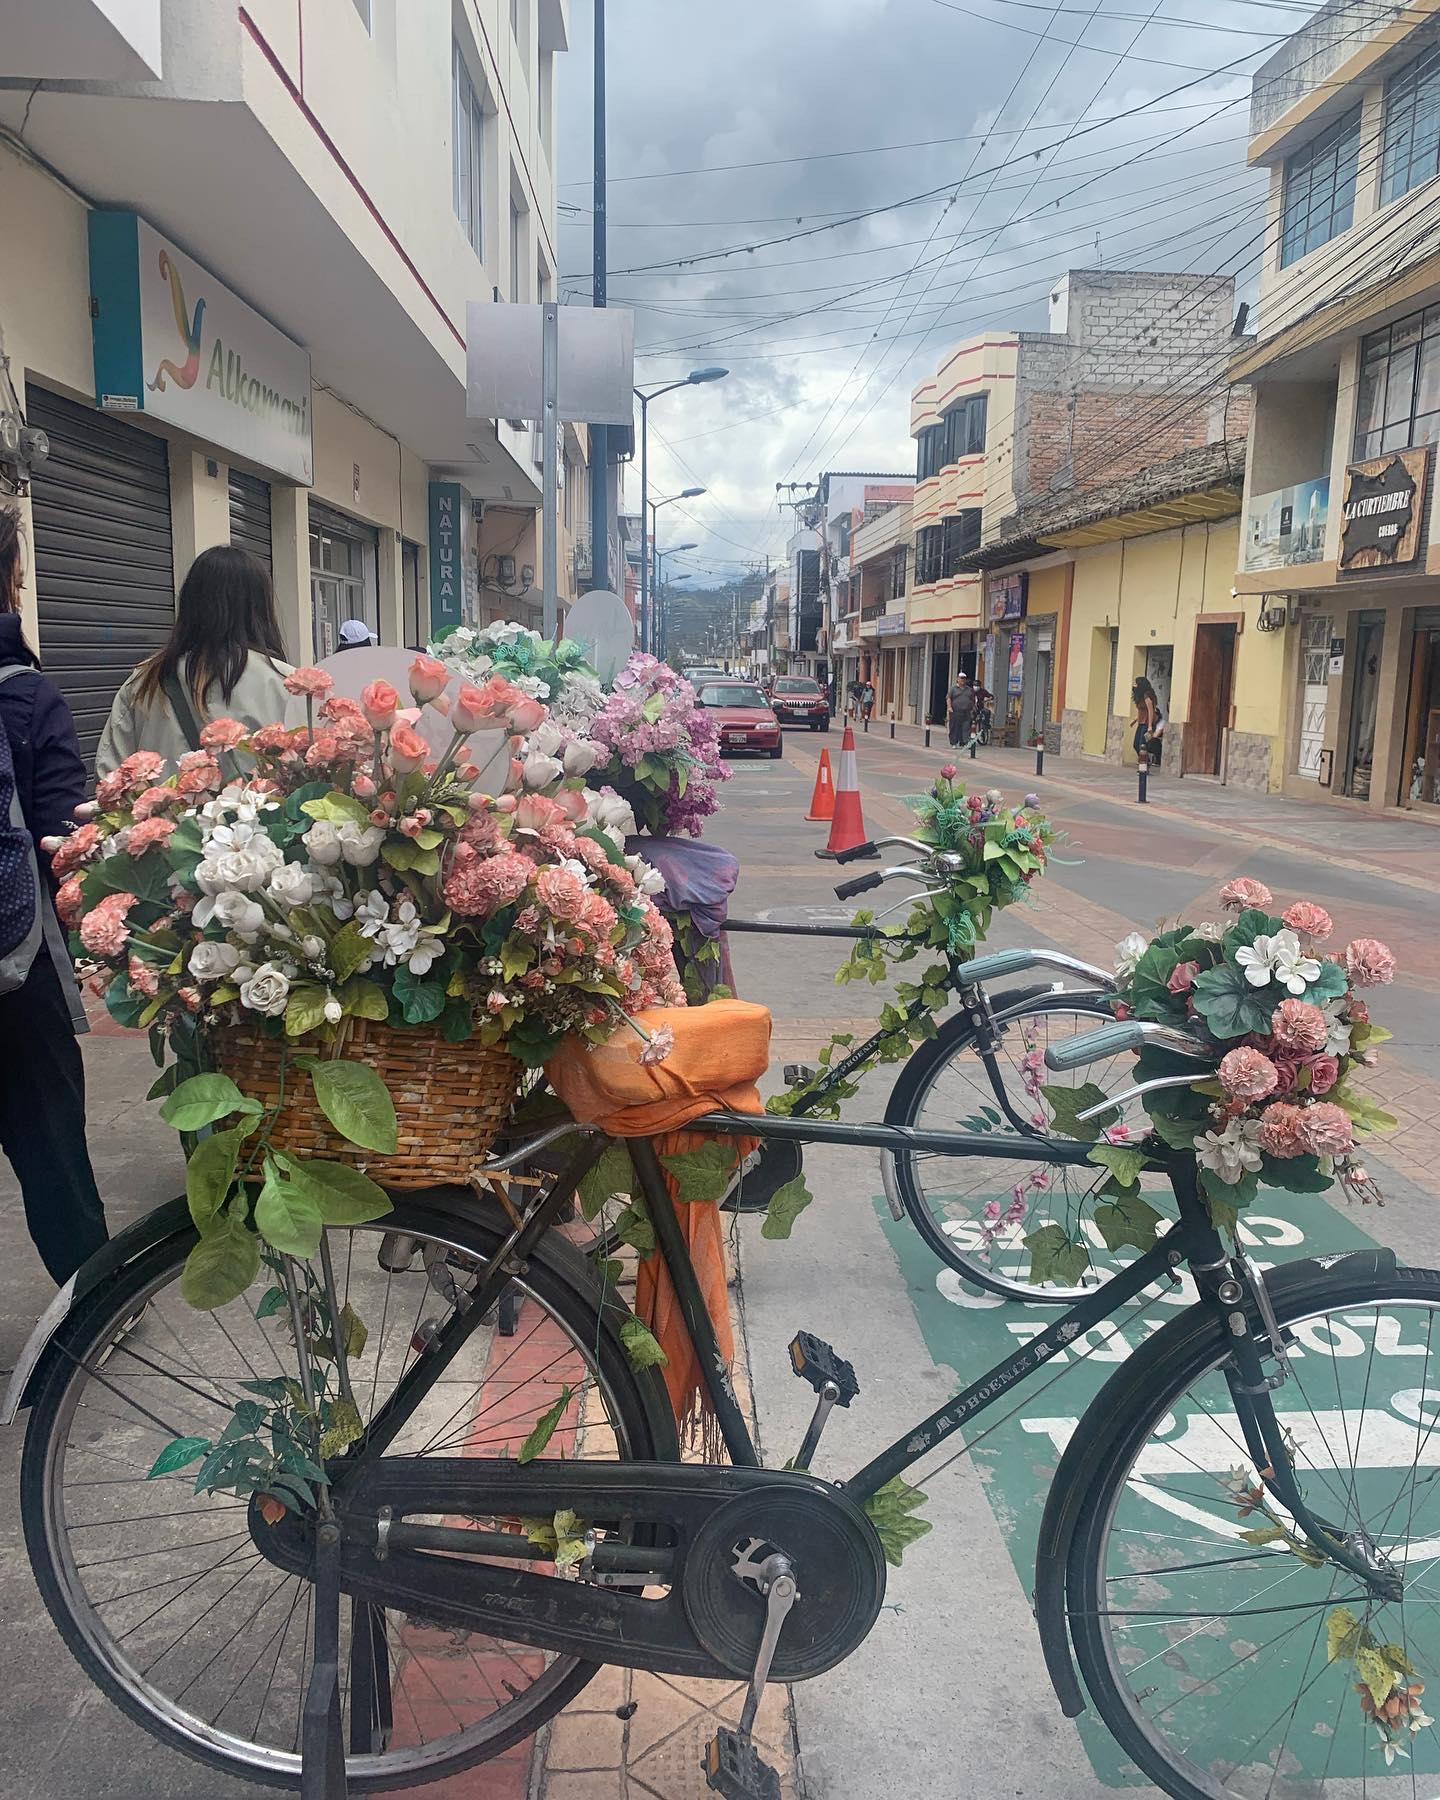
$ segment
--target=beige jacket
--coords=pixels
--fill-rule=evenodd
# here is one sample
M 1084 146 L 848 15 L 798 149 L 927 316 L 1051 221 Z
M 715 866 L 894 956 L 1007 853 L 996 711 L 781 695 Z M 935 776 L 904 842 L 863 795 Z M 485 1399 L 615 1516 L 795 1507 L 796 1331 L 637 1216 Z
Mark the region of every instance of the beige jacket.
M 96 774 L 101 777 L 111 772 L 128 756 L 142 749 L 162 754 L 173 765 L 191 748 L 163 693 L 144 708 L 135 699 L 139 670 L 129 677 L 116 696 L 96 753 Z M 252 728 L 284 720 L 289 697 L 283 686 L 283 677 L 290 672 L 290 666 L 253 650 L 237 685 L 227 700 L 212 683 L 204 708 L 196 711 L 201 725 L 211 718 L 230 717 Z

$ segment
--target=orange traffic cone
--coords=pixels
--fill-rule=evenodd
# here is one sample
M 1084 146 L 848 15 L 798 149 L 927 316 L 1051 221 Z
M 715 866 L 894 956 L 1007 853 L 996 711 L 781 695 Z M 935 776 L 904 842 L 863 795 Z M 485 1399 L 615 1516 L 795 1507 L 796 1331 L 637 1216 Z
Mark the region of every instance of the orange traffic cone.
M 834 818 L 835 793 L 828 747 L 821 752 L 815 785 L 809 810 L 806 819 L 813 822 L 828 822 Z
M 858 770 L 853 727 L 847 722 L 842 743 L 839 762 L 839 778 L 835 795 L 834 810 L 828 842 L 825 848 L 815 852 L 818 857 L 834 858 L 841 852 L 851 850 L 866 841 L 867 835 L 862 812 L 858 780 Z

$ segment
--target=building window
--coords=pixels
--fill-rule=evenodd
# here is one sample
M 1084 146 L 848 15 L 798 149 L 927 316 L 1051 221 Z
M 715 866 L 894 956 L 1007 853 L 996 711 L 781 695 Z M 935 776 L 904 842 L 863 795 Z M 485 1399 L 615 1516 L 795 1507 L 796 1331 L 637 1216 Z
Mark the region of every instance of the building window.
M 917 535 L 915 576 L 918 584 L 924 585 L 940 579 L 942 570 L 943 548 L 943 525 L 923 527 Z
M 917 479 L 924 480 L 939 473 L 943 463 L 945 428 L 942 424 L 924 428 L 918 437 Z
M 372 32 L 371 0 L 352 0 L 355 8 L 367 33 Z
M 945 414 L 945 442 L 943 457 L 945 464 L 955 463 L 963 457 L 983 453 L 986 439 L 987 395 L 979 394 L 968 398 Z
M 510 205 L 510 299 L 512 303 L 519 304 L 523 298 L 524 241 L 523 210 L 512 196 Z
M 1352 223 L 1356 181 L 1361 112 L 1358 105 L 1286 160 L 1284 174 L 1281 251 L 1281 267 L 1287 266 L 1347 229 Z
M 458 42 L 452 42 L 452 82 L 453 200 L 454 210 L 471 245 L 482 259 L 484 254 L 482 196 L 484 121 L 483 109 Z
M 947 518 L 943 523 L 942 558 L 942 575 L 947 578 L 959 574 L 958 563 L 961 557 L 978 548 L 981 535 L 981 513 L 979 509 L 967 509 Z
M 1364 459 L 1416 445 L 1440 441 L 1440 306 L 1401 319 L 1362 340 L 1354 450 L 1355 459 Z
M 893 554 L 892 589 L 894 597 L 899 598 L 905 595 L 907 588 L 907 578 L 909 551 L 907 546 L 901 546 Z
M 1387 203 L 1440 173 L 1440 44 L 1435 44 L 1393 77 L 1386 85 L 1384 115 L 1381 203 Z
M 548 157 L 553 157 L 553 117 L 554 53 L 550 51 L 541 51 L 537 81 L 538 95 L 537 105 L 539 129 L 542 145 Z

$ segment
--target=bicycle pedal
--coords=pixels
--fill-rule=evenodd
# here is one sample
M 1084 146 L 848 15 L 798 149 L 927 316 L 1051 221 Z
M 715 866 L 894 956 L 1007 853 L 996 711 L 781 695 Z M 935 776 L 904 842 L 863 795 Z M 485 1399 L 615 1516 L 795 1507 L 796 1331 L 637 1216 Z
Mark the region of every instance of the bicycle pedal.
M 835 1351 L 832 1346 L 809 1333 L 798 1332 L 789 1347 L 793 1370 L 819 1394 L 828 1383 L 836 1388 L 836 1403 L 847 1408 L 861 1390 L 852 1365 Z
M 783 1065 L 783 1079 L 787 1087 L 812 1083 L 818 1079 L 820 1072 L 816 1066 L 800 1062 L 794 1062 Z
M 702 1766 L 708 1787 L 728 1800 L 782 1800 L 778 1773 L 760 1759 L 751 1742 L 730 1728 L 721 1727 L 707 1746 Z

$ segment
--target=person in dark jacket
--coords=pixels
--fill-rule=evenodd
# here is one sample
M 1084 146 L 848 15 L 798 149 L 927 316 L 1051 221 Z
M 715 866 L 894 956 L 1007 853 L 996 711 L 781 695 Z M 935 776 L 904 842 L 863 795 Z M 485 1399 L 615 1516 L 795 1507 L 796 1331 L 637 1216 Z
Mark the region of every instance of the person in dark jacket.
M 105 1217 L 86 1146 L 84 1070 L 68 1000 L 72 991 L 42 942 L 23 986 L 0 996 L 0 1144 L 19 1181 L 30 1235 L 49 1273 L 61 1285 L 107 1240 Z M 89 786 L 69 707 L 24 639 L 19 615 L 24 549 L 18 510 L 0 504 L 0 666 L 19 664 L 32 672 L 0 683 L 0 724 L 8 738 L 25 825 L 37 846 L 42 837 L 65 833 Z M 36 851 L 43 870 L 48 859 Z M 39 903 L 52 904 L 48 891 Z

